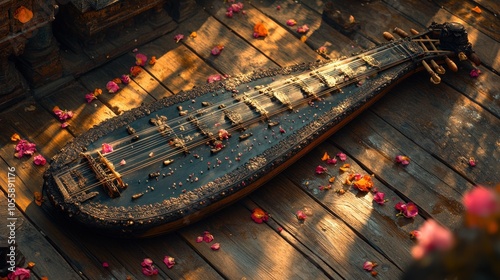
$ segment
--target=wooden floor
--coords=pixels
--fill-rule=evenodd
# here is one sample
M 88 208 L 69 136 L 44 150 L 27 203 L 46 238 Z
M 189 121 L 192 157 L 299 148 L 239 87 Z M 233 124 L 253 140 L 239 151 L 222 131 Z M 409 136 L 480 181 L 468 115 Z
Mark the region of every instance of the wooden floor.
M 1 171 L 0 182 L 3 193 L 7 192 L 7 168 L 15 167 L 17 218 L 16 242 L 27 261 L 35 262 L 34 278 L 67 279 L 145 279 L 140 267 L 143 258 L 151 258 L 159 270 L 159 279 L 370 279 L 370 274 L 362 269 L 366 260 L 378 262 L 378 279 L 400 279 L 412 261 L 410 231 L 416 229 L 427 219 L 432 218 L 453 229 L 460 227 L 462 216 L 461 195 L 476 184 L 493 185 L 500 182 L 500 76 L 500 39 L 499 2 L 495 0 L 479 0 L 333 1 L 337 8 L 360 23 L 360 30 L 347 37 L 321 20 L 324 1 L 263 0 L 243 1 L 246 14 L 234 14 L 233 18 L 226 17 L 224 0 L 201 2 L 196 15 L 179 24 L 177 30 L 139 48 L 140 53 L 159 58 L 155 66 L 150 66 L 117 94 L 104 93 L 91 104 L 86 104 L 84 96 L 95 88 L 105 88 L 106 82 L 128 71 L 135 61 L 132 51 L 76 79 L 65 87 L 41 98 L 31 98 L 0 114 Z M 34 166 L 32 158 L 15 159 L 11 134 L 16 133 L 36 144 L 39 152 L 49 159 L 67 142 L 96 124 L 124 111 L 205 83 L 208 76 L 217 73 L 232 75 L 248 73 L 255 69 L 284 66 L 322 59 L 315 50 L 324 45 L 330 58 L 337 58 L 384 42 L 381 33 L 396 27 L 421 30 L 432 22 L 457 21 L 465 25 L 477 53 L 484 62 L 480 76 L 474 79 L 469 76 L 470 67 L 461 63 L 459 73 L 447 72 L 439 85 L 431 84 L 426 73 L 417 74 L 397 86 L 380 101 L 291 167 L 248 197 L 208 218 L 171 234 L 145 240 L 121 240 L 87 232 L 64 220 L 47 201 L 37 207 L 33 193 L 42 191 L 44 167 Z M 317 189 L 326 179 L 313 172 L 325 152 L 334 155 L 341 151 L 348 155 L 347 161 L 360 173 L 373 174 L 376 187 L 387 195 L 388 203 L 383 206 L 374 203 L 372 193 L 362 195 L 351 189 L 342 195 Z M 394 203 L 411 200 L 419 206 L 420 214 L 413 219 L 397 218 Z M 76 112 L 68 128 L 63 129 L 51 110 L 55 106 Z M 196 238 L 208 229 L 221 246 L 220 251 L 212 251 L 207 243 L 196 243 Z M 251 210 L 259 206 L 272 215 L 267 224 L 256 224 L 250 218 Z M 253 24 L 264 21 L 271 32 L 266 39 L 253 39 Z M 304 43 L 294 27 L 285 26 L 288 19 L 295 19 L 299 25 L 307 24 L 310 28 Z M 410 156 L 411 162 L 406 168 L 396 164 L 393 157 L 400 154 Z M 330 171 L 338 176 L 333 188 L 341 188 L 345 179 L 334 166 Z M 165 255 L 175 257 L 176 265 L 170 270 L 162 263 Z M 305 208 L 310 215 L 302 223 L 297 220 L 295 213 Z M 218 45 L 225 46 L 220 56 L 212 56 L 209 50 Z M 178 33 L 184 34 L 185 39 L 177 44 L 173 38 Z M 468 163 L 470 157 L 476 158 L 477 167 L 470 167 Z M 475 5 L 483 9 L 481 14 L 470 12 Z M 6 207 L 6 198 L 2 194 L 2 207 Z M 188 36 L 196 31 L 196 39 Z

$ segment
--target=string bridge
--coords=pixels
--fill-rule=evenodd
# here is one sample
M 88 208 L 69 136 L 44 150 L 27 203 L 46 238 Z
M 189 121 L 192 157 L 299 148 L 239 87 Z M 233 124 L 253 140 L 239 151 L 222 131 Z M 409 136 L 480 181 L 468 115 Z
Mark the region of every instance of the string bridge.
M 98 160 L 89 154 L 82 153 L 81 155 L 88 160 L 91 169 L 95 172 L 96 177 L 103 186 L 108 195 L 112 198 L 117 197 L 121 195 L 119 189 L 125 189 L 128 185 L 124 183 L 122 179 L 120 174 L 116 171 L 113 164 L 98 151 Z

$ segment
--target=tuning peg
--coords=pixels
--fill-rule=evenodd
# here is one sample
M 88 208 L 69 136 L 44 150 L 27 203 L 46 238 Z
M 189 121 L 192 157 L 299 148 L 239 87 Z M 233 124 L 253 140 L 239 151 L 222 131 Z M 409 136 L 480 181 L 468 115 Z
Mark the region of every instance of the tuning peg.
M 458 52 L 458 57 L 460 61 L 464 61 L 468 59 L 466 54 L 462 52 L 460 52 L 459 54 Z
M 418 35 L 419 33 L 420 32 L 416 30 L 412 28 L 411 30 L 410 28 L 410 33 L 413 35 Z
M 390 33 L 386 31 L 387 32 L 383 32 L 383 36 L 387 41 L 391 41 L 395 40 L 395 37 Z
M 441 81 L 441 79 L 438 74 L 434 72 L 426 61 L 422 61 L 422 63 L 427 72 L 431 75 L 430 80 L 433 84 L 439 84 Z
M 397 27 L 395 28 L 394 28 L 393 32 L 399 35 L 400 37 L 405 38 L 409 36 L 408 33 L 401 29 Z
M 441 75 L 445 74 L 446 71 L 445 70 L 442 66 L 437 64 L 434 60 L 429 61 L 431 62 L 431 66 L 434 68 L 435 72 L 436 72 Z
M 457 66 L 449 57 L 445 57 L 445 62 L 450 70 L 454 72 L 457 72 L 458 71 L 458 67 Z

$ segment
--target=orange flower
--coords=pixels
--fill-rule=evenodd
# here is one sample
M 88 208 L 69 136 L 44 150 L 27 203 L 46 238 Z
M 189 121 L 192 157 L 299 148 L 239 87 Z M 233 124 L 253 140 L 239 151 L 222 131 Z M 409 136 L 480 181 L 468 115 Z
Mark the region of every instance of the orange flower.
M 149 65 L 154 65 L 156 62 L 157 61 L 156 56 L 152 56 L 149 62 Z
M 339 171 L 345 172 L 349 170 L 350 168 L 350 164 L 347 163 L 343 165 L 343 166 L 339 168 L 341 170 Z
M 33 12 L 27 8 L 23 6 L 20 6 L 14 13 L 14 18 L 16 19 L 23 24 L 29 22 L 33 17 Z
M 327 152 L 325 152 L 321 160 L 324 161 L 326 161 L 330 159 L 330 157 Z
M 21 140 L 21 138 L 19 134 L 15 133 L 11 136 L 11 141 L 16 142 L 20 140 Z
M 370 190 L 373 186 L 373 182 L 370 175 L 364 175 L 362 178 L 354 182 L 354 186 L 360 190 L 360 191 L 364 191 L 366 192 Z
M 130 69 L 130 74 L 135 77 L 135 76 L 140 75 L 138 74 L 142 71 L 141 67 L 137 66 L 132 66 Z
M 268 221 L 269 217 L 269 216 L 265 211 L 260 208 L 255 208 L 257 209 L 254 209 L 251 215 L 252 220 L 255 222 L 260 224 L 261 223 Z
M 254 27 L 254 31 L 253 36 L 254 38 L 265 37 L 269 34 L 268 30 L 264 24 L 262 23 L 256 23 Z
M 476 13 L 478 14 L 481 14 L 482 12 L 482 10 L 477 6 L 476 6 L 470 10 L 473 10 L 471 11 Z

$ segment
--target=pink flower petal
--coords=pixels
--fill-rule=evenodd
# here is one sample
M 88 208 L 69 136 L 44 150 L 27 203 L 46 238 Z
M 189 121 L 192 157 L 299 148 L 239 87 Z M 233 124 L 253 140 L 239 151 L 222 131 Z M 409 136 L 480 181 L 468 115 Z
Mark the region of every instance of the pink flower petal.
M 196 239 L 196 242 L 199 243 L 203 242 L 204 238 L 202 236 L 198 236 Z
M 106 87 L 109 93 L 115 93 L 120 89 L 118 85 L 118 84 L 113 81 L 109 81 L 106 85 Z
M 31 275 L 30 276 L 31 271 L 29 269 L 17 267 L 15 270 L 8 274 L 8 275 L 7 279 L 12 280 L 25 280 L 29 279 Z
M 120 77 L 120 78 L 123 84 L 129 84 L 131 80 L 130 76 L 125 74 Z
M 215 75 L 211 75 L 207 78 L 207 82 L 210 83 L 212 83 L 217 81 L 221 81 L 222 80 L 222 76 L 219 74 L 213 74 Z
M 403 215 L 407 218 L 413 218 L 418 215 L 418 207 L 412 202 L 410 202 L 406 204 L 406 208 L 403 212 Z
M 436 250 L 440 251 L 444 251 L 449 249 L 453 246 L 454 240 L 453 236 L 450 230 L 440 225 L 434 220 L 430 219 L 423 224 L 419 230 L 420 232 L 417 239 L 417 245 L 412 248 L 412 256 L 416 259 L 420 259 L 430 252 Z
M 113 148 L 110 144 L 104 143 L 103 142 L 102 147 L 101 153 L 104 154 L 106 154 L 112 152 L 113 152 Z
M 25 155 L 31 156 L 32 155 L 36 152 L 36 145 L 33 143 L 31 143 L 24 139 L 20 139 L 16 145 L 15 150 L 15 155 L 17 158 L 21 158 Z
M 367 271 L 372 271 L 375 266 L 377 266 L 377 264 L 373 262 L 369 261 L 366 261 L 363 265 L 363 269 L 365 269 Z
M 463 203 L 467 212 L 481 217 L 487 217 L 496 213 L 500 210 L 500 201 L 497 197 L 494 191 L 482 186 L 478 186 L 464 194 Z
M 317 166 L 315 170 L 316 174 L 322 174 L 326 172 L 327 170 L 328 169 L 320 165 L 318 166 Z
M 220 243 L 215 243 L 213 244 L 209 247 L 213 250 L 219 250 L 220 248 Z
M 147 61 L 147 56 L 141 53 L 137 53 L 135 57 L 136 59 L 136 65 L 140 66 L 144 66 L 146 64 L 148 60 Z
M 373 200 L 377 203 L 381 205 L 384 205 L 386 201 L 385 198 L 385 194 L 382 192 L 379 192 L 375 193 Z
M 296 216 L 299 221 L 304 221 L 307 217 L 307 216 L 302 210 L 298 210 L 296 213 Z
M 106 262 L 103 262 L 102 265 L 104 268 L 108 268 L 109 266 L 110 265 Z
M 86 98 L 87 103 L 91 103 L 94 100 L 98 98 L 93 94 L 95 93 L 89 93 L 85 95 L 85 100 Z
M 34 164 L 38 166 L 42 166 L 46 164 L 47 161 L 46 160 L 42 155 L 38 155 L 34 157 Z
M 178 34 L 174 36 L 174 41 L 175 39 L 176 43 L 180 42 L 183 38 L 184 40 L 184 35 L 182 34 Z
M 303 34 L 308 32 L 309 30 L 309 29 L 308 25 L 303 25 L 297 28 L 297 32 Z
M 286 21 L 286 25 L 289 26 L 294 26 L 298 23 L 293 19 L 290 19 Z
M 175 260 L 174 258 L 169 256 L 165 256 L 163 261 L 170 270 L 175 264 Z
M 347 159 L 347 155 L 341 152 L 340 151 L 337 155 L 341 161 L 346 161 Z
M 209 233 L 211 232 L 205 231 L 203 236 L 203 240 L 207 243 L 209 243 L 213 241 L 214 239 L 213 235 L 211 234 Z

